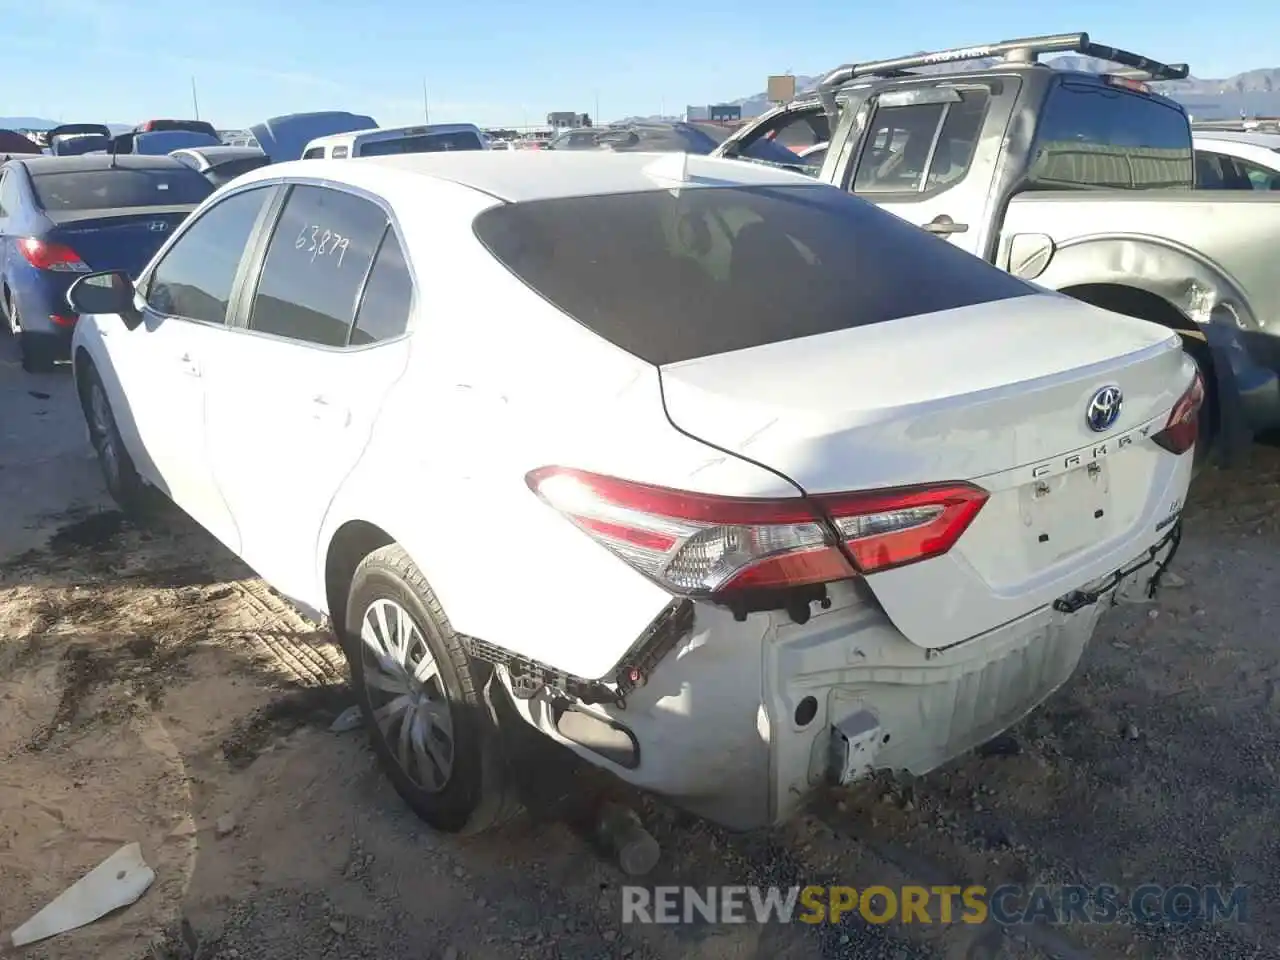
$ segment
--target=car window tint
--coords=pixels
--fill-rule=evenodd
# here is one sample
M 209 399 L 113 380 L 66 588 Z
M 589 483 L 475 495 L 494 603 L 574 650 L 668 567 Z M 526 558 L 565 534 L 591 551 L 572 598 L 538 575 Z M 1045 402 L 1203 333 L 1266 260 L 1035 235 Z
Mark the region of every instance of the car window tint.
M 990 92 L 986 88 L 961 91 L 961 102 L 947 105 L 940 133 L 934 151 L 924 189 L 931 190 L 949 186 L 961 180 L 969 170 L 987 108 Z
M 474 231 L 495 257 L 536 292 L 606 340 L 651 363 L 661 365 L 813 335 L 1035 293 L 1037 289 L 873 205 L 829 186 L 803 183 L 797 186 L 727 187 L 551 199 L 499 205 L 477 216 Z
M 235 194 L 211 206 L 177 239 L 151 273 L 146 294 L 149 306 L 162 313 L 212 323 L 224 324 L 237 270 L 261 210 L 271 192 L 271 188 L 261 187 Z
M 350 340 L 352 346 L 380 342 L 398 336 L 405 331 L 411 306 L 413 289 L 412 280 L 398 239 L 393 229 L 389 230 L 376 258 L 356 317 Z
M 370 141 L 361 145 L 359 152 L 361 156 L 378 156 L 400 154 L 483 150 L 483 143 L 477 134 L 471 131 L 454 131 Z
M 1098 84 L 1060 82 L 1052 89 L 1042 112 L 1027 176 L 1034 185 L 1052 189 L 1076 187 L 1140 189 L 1191 188 L 1195 181 L 1191 131 L 1185 113 L 1154 97 Z
M 884 107 L 875 110 L 855 176 L 853 187 L 855 193 L 915 193 L 923 189 L 931 148 L 946 105 L 937 102 Z
M 157 206 L 199 204 L 215 189 L 205 177 L 185 165 L 174 164 L 153 168 L 119 168 L 88 171 L 37 173 L 31 177 L 37 201 L 43 209 L 54 212 Z
M 386 227 L 387 217 L 380 207 L 368 200 L 343 191 L 316 186 L 302 185 L 292 188 L 269 246 L 252 307 L 250 328 L 295 340 L 338 347 L 346 344 L 359 293 L 376 248 Z

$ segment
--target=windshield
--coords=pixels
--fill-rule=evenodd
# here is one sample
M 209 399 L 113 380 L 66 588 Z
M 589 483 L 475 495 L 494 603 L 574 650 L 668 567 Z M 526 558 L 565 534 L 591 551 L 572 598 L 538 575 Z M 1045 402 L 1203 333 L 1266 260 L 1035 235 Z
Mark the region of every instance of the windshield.
M 32 176 L 33 187 L 38 202 L 43 209 L 51 212 L 198 204 L 215 189 L 205 177 L 186 167 L 166 169 L 108 169 L 89 171 L 39 173 Z
M 168 154 L 175 150 L 187 148 L 222 145 L 218 138 L 204 133 L 182 130 L 152 132 L 136 134 L 134 138 L 133 152 L 137 154 L 155 156 Z
M 360 156 L 379 156 L 397 154 L 483 150 L 485 145 L 476 133 L 471 131 L 455 131 L 429 134 L 424 135 L 366 142 L 360 149 Z
M 1035 288 L 891 214 L 828 185 L 728 187 L 554 199 L 499 205 L 478 216 L 474 232 L 500 262 L 545 298 L 608 341 L 653 364 L 660 365 L 812 335 L 1034 293 Z

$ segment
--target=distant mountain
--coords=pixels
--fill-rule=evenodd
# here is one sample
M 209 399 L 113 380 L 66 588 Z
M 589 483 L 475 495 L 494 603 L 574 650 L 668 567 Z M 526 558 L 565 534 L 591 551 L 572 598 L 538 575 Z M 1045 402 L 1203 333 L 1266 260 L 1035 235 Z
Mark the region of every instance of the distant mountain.
M 0 117 L 0 129 L 16 130 L 20 129 L 35 130 L 48 130 L 60 125 L 64 121 L 59 121 L 33 117 Z M 114 133 L 126 132 L 133 129 L 134 124 L 107 123 L 108 128 Z M 76 120 L 71 122 L 97 122 Z
M 1185 80 L 1154 83 L 1153 88 L 1183 104 L 1195 119 L 1222 119 L 1238 117 L 1242 111 L 1248 116 L 1267 115 L 1280 115 L 1280 68 L 1250 70 L 1222 79 L 1189 78 Z M 1093 58 L 1075 55 L 1065 55 L 1043 61 L 1054 68 L 1099 73 L 1112 69 L 1110 64 Z M 759 115 L 771 107 L 764 92 L 729 102 L 741 106 L 743 117 Z M 796 75 L 797 93 L 814 90 L 822 76 Z M 985 58 L 960 64 L 959 69 L 980 69 L 999 63 L 995 58 Z M 949 64 L 923 68 L 920 72 L 947 72 L 957 69 L 957 65 Z

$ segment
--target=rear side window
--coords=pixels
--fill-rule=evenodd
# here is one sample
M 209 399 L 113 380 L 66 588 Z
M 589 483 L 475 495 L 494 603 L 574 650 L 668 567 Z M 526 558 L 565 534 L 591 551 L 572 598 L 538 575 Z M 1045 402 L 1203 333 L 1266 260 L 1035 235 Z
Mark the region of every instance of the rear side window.
M 313 147 L 305 151 L 302 156 L 302 159 L 307 159 L 324 158 L 324 147 Z
M 375 156 L 418 153 L 482 150 L 483 144 L 478 135 L 470 130 L 366 142 L 359 148 L 360 156 Z
M 251 329 L 299 341 L 330 346 L 346 346 L 360 290 L 388 221 L 384 211 L 371 201 L 343 191 L 301 184 L 292 188 L 269 245 L 259 284 L 253 301 L 250 322 Z
M 336 159 L 347 158 L 349 155 L 349 150 L 347 146 L 338 146 L 333 149 L 332 157 Z
M 215 188 L 205 177 L 188 167 L 176 166 L 148 169 L 119 168 L 88 171 L 37 173 L 31 178 L 37 201 L 42 208 L 51 212 L 194 204 L 201 203 Z
M 644 360 L 659 365 L 917 315 L 1035 293 L 1036 289 L 877 207 L 823 184 L 803 186 L 708 188 L 557 199 L 500 205 L 482 213 L 475 222 L 476 234 L 498 260 L 535 291 L 599 335 Z
M 1190 125 L 1184 112 L 1148 96 L 1097 84 L 1060 82 L 1053 87 L 1044 106 L 1028 173 L 1031 184 L 1054 189 L 1078 187 L 1134 189 L 1191 188 L 1196 180 Z
M 943 189 L 961 180 L 968 171 L 987 107 L 989 93 L 985 88 L 960 91 L 960 102 L 894 105 L 878 108 L 873 116 L 854 178 L 853 190 L 857 193 L 917 193 Z
M 356 317 L 350 340 L 351 345 L 365 345 L 394 338 L 405 332 L 412 304 L 413 288 L 411 276 L 404 258 L 402 248 L 394 230 L 388 229 L 385 239 L 375 259 Z

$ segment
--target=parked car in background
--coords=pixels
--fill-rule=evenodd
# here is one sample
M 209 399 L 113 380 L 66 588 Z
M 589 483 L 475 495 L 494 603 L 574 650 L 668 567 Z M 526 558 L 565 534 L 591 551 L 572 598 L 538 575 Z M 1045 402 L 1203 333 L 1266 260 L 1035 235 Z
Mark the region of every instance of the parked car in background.
M 716 148 L 717 142 L 705 132 L 683 122 L 653 122 L 597 127 L 586 127 L 567 130 L 549 140 L 544 147 L 549 150 L 593 150 L 679 152 L 701 155 L 709 154 Z
M 0 161 L 14 157 L 42 155 L 43 150 L 41 146 L 26 136 L 15 131 L 0 128 Z
M 1170 329 L 1105 311 L 1022 281 L 844 192 L 788 171 L 696 156 L 578 151 L 508 157 L 477 151 L 279 164 L 249 173 L 205 202 L 137 278 L 104 272 L 78 280 L 68 297 L 85 316 L 74 335 L 74 374 L 109 489 L 127 510 L 146 504 L 145 485 L 162 490 L 284 595 L 334 622 L 379 761 L 402 796 L 437 829 L 477 831 L 505 810 L 503 730 L 523 721 L 606 770 L 734 829 L 785 821 L 822 782 L 853 782 L 879 767 L 924 773 L 1011 725 L 1070 676 L 1104 609 L 1116 599 L 1147 599 L 1177 543 L 1203 394 L 1198 370 Z M 494 587 L 513 530 L 529 563 Z
M 375 128 L 379 125 L 372 117 L 341 111 L 323 111 L 279 116 L 252 126 L 249 131 L 255 143 L 276 163 L 299 159 L 307 145 L 313 140 L 333 134 Z
M 1204 434 L 1228 463 L 1255 435 L 1280 426 L 1280 340 L 1270 320 L 1280 309 L 1280 276 L 1269 254 L 1280 234 L 1280 197 L 1227 198 L 1196 190 L 1192 135 L 1185 109 L 1152 89 L 1147 81 L 1183 79 L 1189 68 L 1093 43 L 1084 33 L 1030 38 L 851 65 L 832 71 L 817 90 L 744 126 L 719 147 L 716 155 L 760 162 L 754 148 L 762 139 L 798 143 L 830 141 L 822 162 L 809 167 L 819 180 L 857 194 L 954 245 L 1022 277 L 1120 314 L 1140 317 L 1177 331 L 1207 379 Z M 1051 53 L 1072 53 L 1117 65 L 1111 73 L 1055 69 L 1037 60 Z M 983 57 L 996 62 L 967 69 Z
M 302 155 L 302 159 L 337 159 L 411 153 L 489 150 L 489 141 L 475 124 L 451 123 L 353 131 L 321 137 L 308 143 Z
M 76 316 L 66 302 L 67 289 L 76 277 L 98 270 L 117 269 L 135 277 L 174 229 L 214 189 L 207 179 L 172 158 L 90 154 L 77 157 L 42 157 L 10 161 L 0 171 L 0 305 L 9 333 L 19 338 L 23 365 L 28 371 L 48 370 L 59 359 L 66 359 Z
M 1192 130 L 1196 161 L 1196 185 L 1198 189 L 1215 190 L 1272 191 L 1280 189 L 1280 134 L 1274 133 Z
M 222 146 L 176 149 L 171 156 L 205 176 L 215 187 L 224 185 L 242 174 L 269 164 L 272 160 L 258 148 Z
M 183 131 L 203 134 L 218 139 L 218 133 L 215 127 L 208 121 L 171 119 L 153 119 L 137 124 L 131 132 L 138 133 L 177 131 Z
M 221 140 L 214 135 L 196 131 L 178 129 L 147 132 L 130 132 L 117 135 L 112 140 L 108 150 L 119 154 L 129 154 L 153 156 L 165 156 L 178 149 L 223 146 Z
M 52 156 L 77 156 L 87 153 L 109 149 L 112 137 L 111 129 L 101 124 L 84 123 L 60 125 L 47 132 L 48 148 Z

